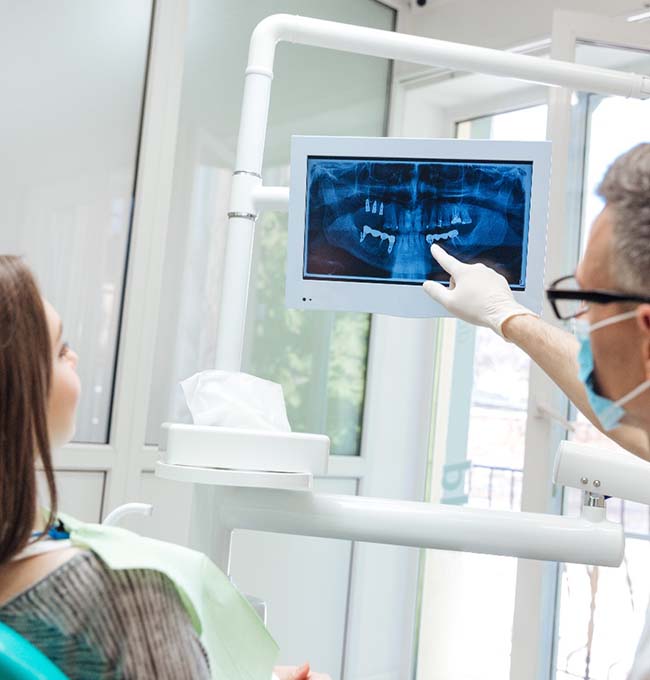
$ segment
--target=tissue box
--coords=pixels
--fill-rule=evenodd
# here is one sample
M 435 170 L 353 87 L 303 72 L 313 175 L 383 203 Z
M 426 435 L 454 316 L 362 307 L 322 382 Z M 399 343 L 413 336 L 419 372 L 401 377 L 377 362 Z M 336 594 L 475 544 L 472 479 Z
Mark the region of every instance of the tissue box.
M 242 429 L 211 426 L 174 423 L 163 423 L 160 449 L 162 460 L 169 464 L 213 468 L 282 472 L 308 472 L 315 476 L 324 476 L 327 472 L 330 443 L 328 436 L 315 434 Z

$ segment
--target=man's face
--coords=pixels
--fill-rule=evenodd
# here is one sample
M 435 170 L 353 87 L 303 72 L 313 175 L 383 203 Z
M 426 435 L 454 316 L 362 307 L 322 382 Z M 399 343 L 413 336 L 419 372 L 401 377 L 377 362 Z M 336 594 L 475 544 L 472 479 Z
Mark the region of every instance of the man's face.
M 590 335 L 595 368 L 596 390 L 602 395 L 615 401 L 621 398 L 650 377 L 650 305 L 600 304 L 591 303 L 584 317 L 590 325 L 633 309 L 637 309 L 637 317 L 633 318 L 598 329 Z M 606 206 L 594 222 L 585 253 L 575 274 L 581 289 L 598 289 L 608 291 L 622 291 L 616 280 L 613 259 L 614 234 L 612 209 Z M 636 423 L 650 430 L 650 390 L 628 403 L 625 408 Z

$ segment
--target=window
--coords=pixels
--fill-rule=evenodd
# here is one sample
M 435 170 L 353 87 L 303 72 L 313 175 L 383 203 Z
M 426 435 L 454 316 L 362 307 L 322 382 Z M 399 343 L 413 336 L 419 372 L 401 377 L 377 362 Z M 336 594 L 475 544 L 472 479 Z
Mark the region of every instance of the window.
M 65 337 L 80 355 L 78 369 L 84 388 L 78 413 L 76 442 L 107 443 L 134 190 L 152 6 L 151 0 L 82 0 L 44 5 L 20 3 L 5 6 L 0 48 L 0 78 L 3 94 L 0 115 L 0 144 L 3 160 L 0 166 L 0 252 L 24 255 L 37 276 L 44 295 L 54 304 L 65 322 Z
M 260 19 L 275 12 L 295 13 L 392 30 L 395 11 L 373 0 L 351 3 L 340 0 L 327 3 L 284 0 L 243 4 L 234 0 L 218 3 L 196 0 L 191 6 L 174 183 L 159 336 L 146 442 L 156 443 L 161 422 L 190 420 L 177 381 L 213 366 L 230 183 L 233 166 L 248 42 L 239 38 L 250 33 Z M 370 319 L 369 315 L 295 311 L 284 309 L 284 269 L 287 227 L 285 214 L 265 212 L 257 222 L 243 370 L 283 384 L 289 419 L 294 430 L 329 434 L 334 454 L 359 454 Z M 290 134 L 383 135 L 386 122 L 389 69 L 388 61 L 293 45 L 279 45 L 265 156 L 264 182 L 287 186 Z M 337 87 L 321 88 L 322 79 L 337 83 Z

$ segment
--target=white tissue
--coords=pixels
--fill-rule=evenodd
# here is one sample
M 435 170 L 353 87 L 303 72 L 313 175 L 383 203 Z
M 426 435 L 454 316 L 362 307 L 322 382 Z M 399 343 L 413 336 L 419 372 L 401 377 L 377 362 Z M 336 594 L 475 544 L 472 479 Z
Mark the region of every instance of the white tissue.
M 283 393 L 281 385 L 241 372 L 231 372 L 216 370 L 207 370 L 195 374 L 180 383 L 189 409 L 195 424 L 255 430 L 291 431 L 287 417 Z

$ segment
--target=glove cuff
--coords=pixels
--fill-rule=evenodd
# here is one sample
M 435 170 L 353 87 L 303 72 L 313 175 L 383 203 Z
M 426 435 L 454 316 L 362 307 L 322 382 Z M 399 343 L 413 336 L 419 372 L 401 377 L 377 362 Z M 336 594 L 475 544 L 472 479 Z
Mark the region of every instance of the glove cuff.
M 491 325 L 492 329 L 505 340 L 510 343 L 511 341 L 503 333 L 503 327 L 504 323 L 515 316 L 530 315 L 539 318 L 539 314 L 517 303 L 514 303 L 506 309 L 501 309 L 498 316 Z

